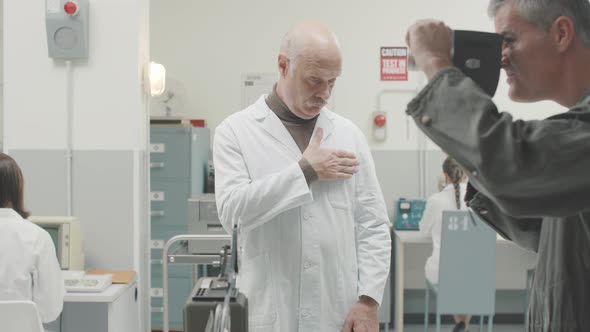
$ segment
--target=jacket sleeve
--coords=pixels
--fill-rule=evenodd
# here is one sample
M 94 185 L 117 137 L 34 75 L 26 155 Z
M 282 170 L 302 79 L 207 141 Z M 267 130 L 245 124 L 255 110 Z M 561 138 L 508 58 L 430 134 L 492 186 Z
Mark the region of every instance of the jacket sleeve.
M 556 117 L 540 121 L 514 121 L 509 113 L 500 113 L 490 98 L 455 67 L 440 71 L 408 106 L 407 113 L 414 118 L 418 127 L 432 140 L 467 170 L 473 186 L 494 202 L 502 213 L 518 218 L 532 218 L 544 216 L 566 216 L 588 208 L 587 199 L 590 195 L 590 177 L 586 176 L 590 163 L 590 143 L 590 124 L 575 117 Z M 589 106 L 580 106 L 589 112 Z
M 383 294 L 389 273 L 391 254 L 391 244 L 390 225 L 382 193 L 376 175 L 373 159 L 363 135 L 358 131 L 360 139 L 359 154 L 360 168 L 357 174 L 355 195 L 354 216 L 356 224 L 357 246 L 357 256 L 359 273 L 358 280 L 358 296 L 365 295 L 370 297 L 381 304 Z
M 531 251 L 538 252 L 538 247 L 542 222 L 542 218 L 515 218 L 505 214 L 488 198 L 478 192 L 468 204 L 473 209 L 476 214 L 505 239 L 512 241 L 518 245 Z
M 65 289 L 61 270 L 55 253 L 56 251 L 50 236 L 47 232 L 43 231 L 38 234 L 40 235 L 36 244 L 36 269 L 33 273 L 33 301 L 36 305 L 40 315 L 42 322 L 47 323 L 51 322 L 58 318 L 63 308 L 63 301 L 65 293 Z
M 269 174 L 264 178 L 253 181 L 249 174 L 248 167 L 243 156 L 239 142 L 231 127 L 226 120 L 215 131 L 213 154 L 215 169 L 215 181 L 216 201 L 221 222 L 226 231 L 230 233 L 234 224 L 239 224 L 243 232 L 247 232 L 263 224 L 284 211 L 313 201 L 312 195 L 300 166 L 297 162 L 280 172 Z

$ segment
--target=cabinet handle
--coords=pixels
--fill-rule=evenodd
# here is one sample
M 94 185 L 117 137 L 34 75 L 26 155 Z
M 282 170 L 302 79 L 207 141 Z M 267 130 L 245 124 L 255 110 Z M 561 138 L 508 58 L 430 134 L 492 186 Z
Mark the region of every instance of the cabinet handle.
M 150 200 L 156 202 L 156 201 L 163 202 L 165 201 L 165 192 L 161 191 L 154 191 L 150 193 Z
M 210 231 L 218 231 L 223 230 L 223 226 L 220 224 L 207 224 L 207 230 Z
M 151 143 L 150 146 L 150 153 L 165 153 L 166 149 L 166 144 L 162 143 Z
M 151 312 L 154 313 L 163 313 L 164 309 L 163 307 L 151 307 Z
M 164 162 L 150 162 L 150 167 L 153 168 L 164 168 L 165 164 Z
M 161 288 L 151 288 L 150 291 L 150 295 L 153 299 L 153 297 L 159 298 L 163 296 L 163 289 Z
M 165 213 L 164 210 L 152 210 L 150 213 L 150 214 L 152 217 L 156 217 L 156 216 L 160 217 L 164 216 Z
M 151 259 L 150 262 L 152 265 L 161 265 L 163 264 L 163 260 L 161 259 Z
M 152 239 L 150 243 L 150 248 L 153 249 L 163 249 L 165 242 L 162 240 Z

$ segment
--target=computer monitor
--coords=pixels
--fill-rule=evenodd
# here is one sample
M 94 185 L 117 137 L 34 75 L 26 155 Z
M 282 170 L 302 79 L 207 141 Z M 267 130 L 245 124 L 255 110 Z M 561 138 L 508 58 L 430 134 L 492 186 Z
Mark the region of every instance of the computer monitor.
M 31 216 L 27 219 L 38 225 L 48 232 L 52 239 L 55 247 L 58 260 L 62 270 L 84 270 L 84 254 L 80 226 L 77 218 L 65 216 Z

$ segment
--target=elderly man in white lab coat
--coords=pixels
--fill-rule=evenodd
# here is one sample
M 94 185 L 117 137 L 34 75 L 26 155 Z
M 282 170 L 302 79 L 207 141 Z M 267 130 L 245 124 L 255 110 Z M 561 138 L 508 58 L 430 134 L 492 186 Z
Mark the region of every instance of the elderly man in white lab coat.
M 249 300 L 249 324 L 251 332 L 338 331 L 378 331 L 378 308 L 382 299 L 390 264 L 391 239 L 386 209 L 370 152 L 362 132 L 350 121 L 328 110 L 325 106 L 335 82 L 341 71 L 341 53 L 336 37 L 322 24 L 315 22 L 303 22 L 294 27 L 284 38 L 278 57 L 279 79 L 272 92 L 245 109 L 230 116 L 216 129 L 214 143 L 214 159 L 216 170 L 216 199 L 221 220 L 227 232 L 237 223 L 241 230 L 239 240 L 240 275 L 239 286 Z

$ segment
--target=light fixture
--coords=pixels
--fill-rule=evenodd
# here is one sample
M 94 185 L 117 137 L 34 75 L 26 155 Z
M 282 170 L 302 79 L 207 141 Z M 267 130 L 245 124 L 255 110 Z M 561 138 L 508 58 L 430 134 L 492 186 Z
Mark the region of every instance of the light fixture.
M 166 72 L 165 68 L 162 64 L 156 63 L 152 61 L 150 64 L 149 76 L 150 88 L 150 92 L 151 96 L 158 96 L 162 94 L 165 90 L 165 80 Z

